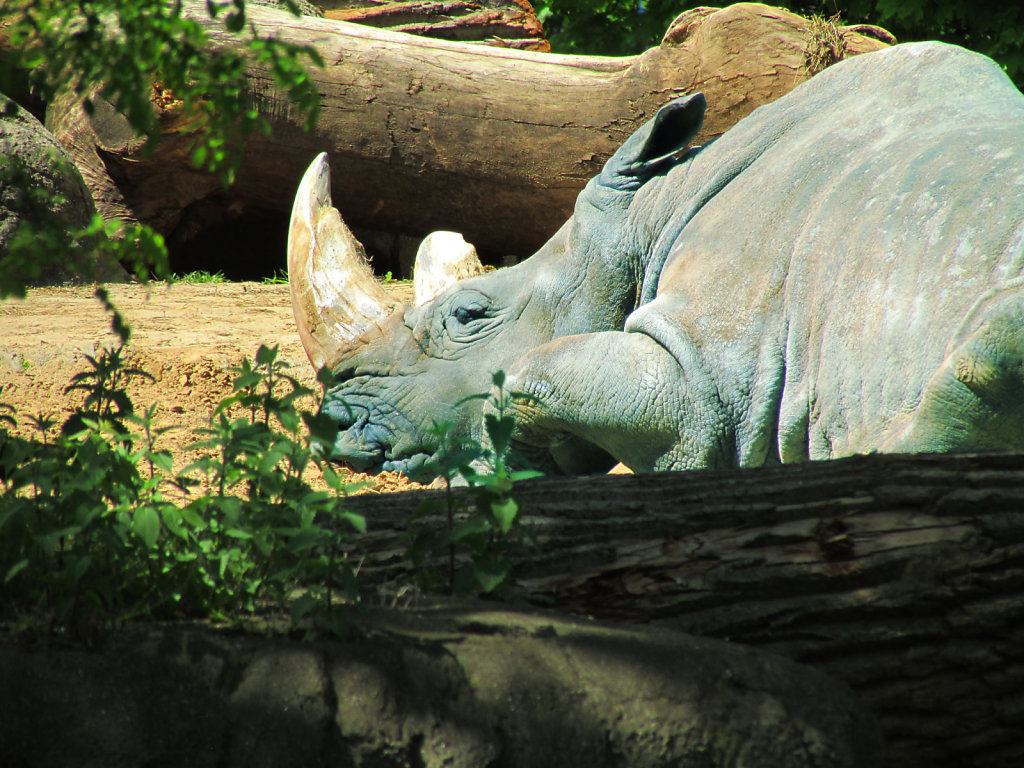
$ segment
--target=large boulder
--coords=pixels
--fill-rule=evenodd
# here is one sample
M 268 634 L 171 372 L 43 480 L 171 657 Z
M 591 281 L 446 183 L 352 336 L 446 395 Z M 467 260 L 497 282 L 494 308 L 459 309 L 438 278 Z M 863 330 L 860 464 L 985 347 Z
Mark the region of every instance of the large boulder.
M 65 649 L 32 652 L 0 647 L 0 751 L 4 765 L 60 767 L 90 765 L 159 766 L 369 766 L 573 768 L 673 766 L 879 766 L 881 745 L 874 724 L 844 687 L 814 670 L 760 651 L 663 630 L 617 628 L 479 605 L 450 604 L 368 614 L 363 637 L 350 641 L 310 644 L 185 627 L 156 628 L 119 636 L 100 651 Z
M 24 283 L 58 283 L 81 277 L 79 267 L 62 260 L 47 263 L 34 259 L 13 263 L 10 259 L 10 248 L 18 228 L 24 223 L 36 226 L 56 227 L 59 232 L 68 234 L 88 226 L 95 212 L 92 198 L 76 165 L 56 139 L 37 119 L 11 99 L 0 95 L 0 258 L 6 279 Z M 105 280 L 124 279 L 126 273 L 119 265 L 108 262 L 80 265 L 94 268 L 88 277 Z

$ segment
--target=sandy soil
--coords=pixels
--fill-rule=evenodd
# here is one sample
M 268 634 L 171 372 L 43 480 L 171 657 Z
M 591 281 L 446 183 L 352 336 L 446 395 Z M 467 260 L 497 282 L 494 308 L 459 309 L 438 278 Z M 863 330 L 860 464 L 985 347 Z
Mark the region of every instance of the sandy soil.
M 252 358 L 260 344 L 278 345 L 280 358 L 289 363 L 292 374 L 312 388 L 319 389 L 295 330 L 287 286 L 250 283 L 214 283 L 141 286 L 128 285 L 110 286 L 111 297 L 134 331 L 128 349 L 129 361 L 152 374 L 154 382 L 137 381 L 128 389 L 138 412 L 156 402 L 158 423 L 178 427 L 162 438 L 162 445 L 184 461 L 193 459 L 183 448 L 195 439 L 194 429 L 205 425 L 213 406 L 231 393 L 232 368 L 245 356 Z M 60 423 L 83 400 L 80 392 L 63 392 L 74 374 L 89 367 L 85 357 L 118 340 L 110 331 L 110 321 L 90 287 L 31 289 L 26 299 L 0 301 L 0 401 L 17 407 L 21 434 L 30 431 L 27 415 L 50 414 Z M 389 491 L 417 487 L 404 477 L 385 473 L 375 478 L 377 491 Z M 411 299 L 412 285 L 396 284 L 386 288 L 405 301 Z

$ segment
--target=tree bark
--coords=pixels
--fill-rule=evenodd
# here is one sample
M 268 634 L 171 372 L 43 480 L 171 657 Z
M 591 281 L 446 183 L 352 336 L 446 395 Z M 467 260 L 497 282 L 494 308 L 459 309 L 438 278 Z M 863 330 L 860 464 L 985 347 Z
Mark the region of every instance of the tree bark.
M 330 19 L 357 23 L 401 32 L 451 40 L 484 42 L 506 48 L 550 52 L 550 45 L 544 38 L 542 26 L 529 2 L 521 0 L 403 0 L 366 4 L 364 0 L 344 0 L 340 3 L 324 2 L 325 16 Z
M 1024 509 L 1024 453 L 972 455 L 865 456 L 827 462 L 756 469 L 538 480 L 517 485 L 515 495 L 538 547 L 518 562 L 518 576 L 530 599 L 545 606 L 606 619 L 655 624 L 758 646 L 812 665 L 848 683 L 879 719 L 887 741 L 888 766 L 1018 766 L 1024 758 Z M 353 498 L 348 507 L 367 515 L 371 529 L 361 577 L 369 582 L 392 578 L 401 571 L 392 540 L 424 498 L 443 496 L 442 492 Z M 444 525 L 439 517 L 426 524 Z
M 192 169 L 187 158 L 191 137 L 172 109 L 165 117 L 165 138 L 154 155 L 140 156 L 137 141 L 124 140 L 120 126 L 75 113 L 54 116 L 49 122 L 83 165 L 101 209 L 111 200 L 108 215 L 142 220 L 174 239 L 206 224 L 204 217 L 220 218 L 249 208 L 287 213 L 298 178 L 318 151 L 331 153 L 334 201 L 349 225 L 420 237 L 437 228 L 461 231 L 485 256 L 529 255 L 570 216 L 576 194 L 624 139 L 672 97 L 703 90 L 711 105 L 698 143 L 714 138 L 758 106 L 778 98 L 807 78 L 808 22 L 791 12 L 743 3 L 723 10 L 697 9 L 677 18 L 660 46 L 636 57 L 610 58 L 554 55 L 414 37 L 352 24 L 253 7 L 246 12 L 257 30 L 316 47 L 328 65 L 313 74 L 322 95 L 322 113 L 316 131 L 305 134 L 285 95 L 277 92 L 264 71 L 250 70 L 251 91 L 259 109 L 274 124 L 273 138 L 250 137 L 245 162 L 231 191 Z M 884 46 L 880 41 L 852 31 L 845 35 L 847 56 Z M 198 3 L 191 11 L 221 43 L 230 44 Z

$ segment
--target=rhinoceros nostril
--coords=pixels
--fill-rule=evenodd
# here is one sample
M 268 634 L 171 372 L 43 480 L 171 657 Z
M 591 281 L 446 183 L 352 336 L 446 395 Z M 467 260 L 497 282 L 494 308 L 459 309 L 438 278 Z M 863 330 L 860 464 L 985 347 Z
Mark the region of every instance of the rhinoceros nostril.
M 333 386 L 343 383 L 355 377 L 356 375 L 356 370 L 355 366 L 350 366 L 335 370 L 332 375 L 333 381 Z

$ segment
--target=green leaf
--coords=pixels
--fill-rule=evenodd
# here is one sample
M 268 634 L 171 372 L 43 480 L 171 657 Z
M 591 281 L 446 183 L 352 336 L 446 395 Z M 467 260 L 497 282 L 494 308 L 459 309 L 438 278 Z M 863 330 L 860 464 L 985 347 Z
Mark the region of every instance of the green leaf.
M 326 414 L 320 412 L 316 414 L 302 413 L 302 419 L 309 433 L 311 443 L 319 446 L 325 455 L 329 455 L 336 441 L 339 430 L 337 422 Z
M 184 521 L 195 530 L 200 531 L 206 530 L 208 524 L 206 520 L 197 510 L 193 503 L 181 508 L 181 516 Z
M 481 515 L 475 515 L 454 528 L 451 537 L 451 541 L 456 542 L 471 536 L 488 533 L 492 528 L 491 522 Z
M 234 391 L 251 388 L 259 384 L 263 379 L 263 372 L 254 371 L 241 374 L 234 379 L 233 386 Z
M 342 512 L 341 517 L 353 527 L 358 533 L 365 534 L 367 530 L 366 521 L 365 517 L 356 513 L 348 512 Z
M 154 548 L 158 540 L 161 527 L 160 517 L 157 511 L 151 506 L 144 506 L 136 510 L 132 522 L 132 530 L 144 543 L 149 548 Z
M 515 419 L 510 415 L 506 415 L 499 418 L 493 414 L 486 414 L 485 419 L 485 428 L 493 446 L 494 450 L 497 455 L 502 456 L 506 453 L 510 444 L 512 435 L 515 429 Z
M 295 599 L 292 604 L 291 609 L 291 622 L 294 627 L 304 618 L 311 613 L 314 613 L 320 605 L 320 601 L 313 596 L 306 594 Z
M 277 358 L 278 352 L 278 346 L 268 347 L 265 345 L 261 345 L 258 349 L 256 355 L 256 364 L 258 365 L 271 366 Z
M 334 381 L 334 374 L 328 366 L 324 365 L 318 369 L 316 376 L 317 381 L 321 384 L 324 389 L 326 389 L 333 385 Z
M 511 529 L 517 516 L 518 510 L 518 504 L 513 498 L 509 497 L 491 503 L 490 507 L 498 526 L 499 531 L 503 534 L 507 534 Z
M 486 594 L 491 592 L 505 582 L 508 577 L 511 563 L 506 558 L 491 557 L 482 557 L 474 560 L 472 567 L 473 574 L 482 591 Z
M 149 458 L 153 463 L 155 467 L 165 473 L 170 474 L 173 470 L 173 455 L 168 451 L 154 451 L 149 454 Z
M 70 573 L 70 580 L 72 584 L 78 584 L 88 571 L 92 564 L 92 558 L 87 555 L 83 555 L 73 562 L 73 566 Z
M 16 575 L 30 564 L 30 560 L 26 558 L 19 561 L 8 570 L 5 575 L 4 582 L 5 584 L 11 581 Z

